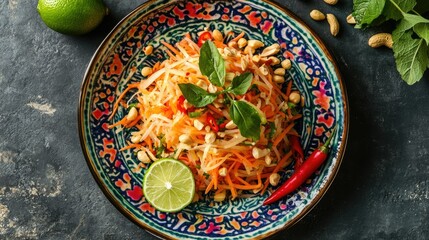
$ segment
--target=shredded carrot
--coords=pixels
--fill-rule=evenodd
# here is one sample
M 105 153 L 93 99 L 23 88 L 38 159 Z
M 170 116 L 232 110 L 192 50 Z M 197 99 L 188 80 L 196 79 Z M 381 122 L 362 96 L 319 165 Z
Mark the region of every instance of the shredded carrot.
M 288 98 L 291 92 L 292 86 L 292 81 L 291 79 L 288 83 L 286 91 L 286 95 Z
M 280 142 L 292 128 L 294 125 L 293 121 L 292 123 L 288 124 L 290 125 L 288 126 L 274 139 L 273 144 L 274 147 L 278 145 Z
M 246 32 L 242 32 L 230 41 L 231 43 L 231 41 L 238 42 L 239 39 L 243 37 L 244 37 L 245 33 Z
M 127 116 L 124 117 L 119 121 L 115 123 L 111 124 L 110 124 L 108 128 L 111 129 L 117 126 L 121 125 L 125 125 L 128 121 Z
M 114 105 L 111 115 L 108 120 L 111 120 L 115 114 L 118 108 L 120 102 L 131 89 L 138 88 L 140 84 L 140 83 L 136 82 L 138 83 L 133 83 L 129 84 L 125 90 L 120 94 Z
M 264 63 L 250 61 L 248 65 L 243 67 L 241 62 L 252 57 L 252 53 L 244 53 L 244 49 L 234 49 L 240 54 L 222 54 L 225 61 L 226 72 L 237 76 L 246 72 L 252 73 L 251 84 L 259 89 L 241 94 L 229 94 L 236 101 L 244 101 L 251 104 L 270 122 L 275 124 L 274 133 L 264 125 L 260 126 L 260 137 L 256 140 L 243 136 L 242 129 L 232 123 L 228 104 L 224 94 L 219 94 L 214 103 L 201 107 L 196 107 L 184 100 L 179 84 L 190 83 L 209 91 L 211 82 L 201 72 L 198 65 L 201 49 L 191 38 L 191 33 L 186 33 L 183 39 L 175 43 L 162 42 L 167 60 L 155 62 L 152 67 L 152 73 L 141 81 L 129 84 L 117 98 L 113 106 L 110 121 L 120 108 L 128 108 L 130 103 L 137 103 L 138 116 L 132 120 L 128 120 L 127 116 L 107 126 L 111 129 L 119 126 L 132 132 L 132 136 L 140 137 L 142 141 L 138 143 L 129 142 L 121 150 L 145 151 L 153 161 L 160 156 L 155 151 L 163 156 L 172 156 L 187 165 L 193 173 L 197 191 L 197 196 L 201 197 L 205 194 L 226 192 L 231 199 L 239 198 L 242 192 L 264 192 L 268 188 L 270 175 L 282 170 L 290 163 L 291 153 L 285 143 L 290 135 L 299 135 L 293 128 L 295 121 L 303 116 L 289 110 L 283 112 L 278 105 L 287 101 L 292 88 L 292 81 L 288 81 L 286 91 L 282 90 L 281 86 L 273 81 L 273 69 L 268 64 L 269 73 L 264 75 L 259 69 Z M 272 143 L 270 154 L 273 163 L 267 163 L 265 157 L 258 158 L 254 152 L 255 148 L 265 149 Z M 224 34 L 232 41 L 237 41 L 246 35 L 243 31 L 234 37 L 233 33 Z M 223 50 L 227 45 L 221 41 L 214 40 L 215 47 Z M 216 119 L 226 119 L 223 124 L 208 120 L 209 113 Z M 225 86 L 216 86 L 220 91 L 229 87 L 231 83 L 228 79 Z M 140 162 L 133 171 L 140 172 L 142 167 L 148 167 Z M 227 175 L 222 175 L 225 167 Z M 124 99 L 130 95 L 132 99 Z M 137 90 L 131 95 L 133 89 Z M 131 79 L 129 74 L 126 79 Z
M 175 47 L 170 44 L 165 42 L 165 41 L 160 42 L 175 54 L 178 55 L 180 54 L 180 50 L 179 52 Z
M 138 148 L 142 146 L 142 144 L 137 144 L 133 143 L 135 144 L 130 144 L 120 149 L 119 151 L 122 151 L 135 148 Z
M 214 106 L 212 105 L 208 105 L 207 107 L 212 111 L 221 116 L 223 116 L 223 115 L 222 111 L 221 111 Z

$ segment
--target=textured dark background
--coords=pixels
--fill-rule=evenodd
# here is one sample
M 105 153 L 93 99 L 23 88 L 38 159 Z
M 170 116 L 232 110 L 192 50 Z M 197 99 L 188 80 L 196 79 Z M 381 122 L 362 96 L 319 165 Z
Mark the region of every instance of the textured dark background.
M 144 1 L 120 0 L 104 0 L 111 12 L 98 29 L 87 35 L 79 37 L 65 36 L 52 31 L 43 24 L 36 11 L 37 0 L 1 0 L 0 8 L 0 239 L 156 239 L 119 213 L 101 192 L 89 171 L 80 148 L 77 127 L 77 109 L 80 86 L 86 68 L 98 45 L 119 20 Z M 293 11 L 320 35 L 337 60 L 348 91 L 351 121 L 349 140 L 345 158 L 335 181 L 320 203 L 299 223 L 271 239 L 429 239 L 429 234 L 429 119 L 429 78 L 428 74 L 417 84 L 410 86 L 403 82 L 396 71 L 392 51 L 388 49 L 372 49 L 367 46 L 367 39 L 374 33 L 383 29 L 357 30 L 344 22 L 352 7 L 352 0 L 340 0 L 338 5 L 329 7 L 320 0 L 277 0 L 277 2 Z M 337 38 L 330 36 L 327 22 L 313 22 L 307 14 L 314 8 L 335 14 L 340 19 L 341 31 Z

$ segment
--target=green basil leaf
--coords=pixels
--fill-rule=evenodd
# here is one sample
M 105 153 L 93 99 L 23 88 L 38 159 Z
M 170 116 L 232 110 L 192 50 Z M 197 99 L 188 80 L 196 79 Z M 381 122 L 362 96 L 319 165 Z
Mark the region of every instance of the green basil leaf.
M 416 4 L 416 0 L 387 0 L 382 14 L 386 17 L 386 20 L 390 19 L 397 20 L 404 18 L 403 14 L 408 12 L 412 10 Z M 400 9 L 397 8 L 399 7 Z
M 259 140 L 260 136 L 261 124 L 261 118 L 258 111 L 254 107 L 248 103 L 244 101 L 240 101 L 232 100 L 230 107 L 230 115 L 233 121 L 238 127 L 242 136 L 247 138 L 251 138 L 254 141 Z
M 212 94 L 197 86 L 189 83 L 184 83 L 186 84 L 178 84 L 180 89 L 181 90 L 183 95 L 187 101 L 196 107 L 202 107 L 207 105 L 211 103 L 217 98 L 217 94 Z
M 233 78 L 231 86 L 229 90 L 228 91 L 236 95 L 241 95 L 245 94 L 251 85 L 252 80 L 253 78 L 253 74 L 249 72 L 246 72 L 242 74 Z
M 214 85 L 221 87 L 224 85 L 226 72 L 225 64 L 224 60 L 214 44 L 209 40 L 203 44 L 200 50 L 199 65 L 200 70 L 203 75 L 207 76 L 210 82 Z
M 354 0 L 353 3 L 353 13 L 352 13 L 357 23 L 355 27 L 360 28 L 369 25 L 376 19 L 380 16 L 383 11 L 384 6 L 386 2 L 386 0 Z
M 415 83 L 421 79 L 429 63 L 428 55 L 428 47 L 423 39 L 412 39 L 413 30 L 401 31 L 398 27 L 392 34 L 394 44 L 393 45 L 393 49 L 396 65 L 399 72 L 401 76 L 404 81 L 411 85 Z

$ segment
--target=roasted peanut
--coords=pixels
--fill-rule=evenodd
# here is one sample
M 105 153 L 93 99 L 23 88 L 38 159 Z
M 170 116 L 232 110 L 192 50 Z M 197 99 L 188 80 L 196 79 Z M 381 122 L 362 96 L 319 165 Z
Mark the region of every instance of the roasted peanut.
M 243 58 L 245 57 L 241 58 L 240 65 L 242 70 L 245 71 L 247 69 L 249 62 L 248 58 Z
M 196 118 L 193 123 L 193 124 L 196 129 L 201 130 L 204 128 L 204 124 L 198 120 Z
M 253 49 L 257 49 L 264 46 L 264 43 L 258 40 L 257 40 L 251 39 L 253 40 L 248 40 L 247 45 L 249 47 Z
M 253 55 L 252 57 L 252 61 L 256 63 L 258 63 L 261 59 L 262 58 L 258 55 Z
M 334 5 L 338 3 L 338 0 L 324 0 L 324 2 L 330 5 Z
M 278 173 L 274 173 L 270 175 L 269 179 L 270 185 L 275 186 L 277 186 L 280 180 L 280 175 Z
M 298 93 L 300 92 L 294 91 L 289 95 L 289 101 L 294 104 L 298 104 L 301 100 L 301 95 Z
M 225 177 L 227 174 L 227 168 L 225 167 L 221 167 L 223 168 L 220 168 L 218 172 L 220 176 Z
M 260 66 L 259 69 L 264 76 L 267 76 L 269 74 L 269 70 L 267 66 L 264 64 Z
M 274 70 L 274 74 L 276 75 L 280 75 L 281 76 L 285 75 L 285 73 L 286 73 L 284 68 L 278 68 Z
M 321 11 L 317 10 L 313 10 L 310 12 L 310 16 L 313 20 L 317 21 L 321 21 L 325 19 L 325 17 L 326 19 L 325 14 L 324 15 Z
M 336 17 L 332 14 L 327 14 L 326 17 L 328 22 L 330 26 L 330 31 L 333 36 L 335 36 L 339 33 L 339 29 L 340 29 L 339 23 Z
M 224 190 L 220 192 L 219 192 L 214 195 L 214 201 L 219 202 L 221 202 L 225 200 L 226 196 L 226 191 Z
M 240 48 L 244 48 L 247 44 L 247 40 L 244 38 L 240 38 L 238 41 L 238 47 Z
M 192 139 L 188 134 L 183 134 L 179 136 L 179 141 L 182 143 L 188 144 L 192 143 L 193 140 Z
M 274 75 L 273 78 L 274 82 L 279 83 L 284 83 L 285 82 L 285 78 L 282 76 L 278 75 Z
M 281 66 L 286 70 L 289 70 L 292 66 L 291 60 L 287 59 L 286 59 L 281 62 Z
M 151 161 L 151 160 L 145 151 L 139 151 L 138 150 L 137 155 L 138 160 L 139 160 L 144 163 L 150 163 Z
M 280 50 L 281 48 L 279 44 L 276 43 L 272 45 L 265 48 L 260 55 L 262 57 L 267 57 L 277 54 Z
M 370 47 L 377 48 L 383 46 L 385 46 L 389 48 L 392 48 L 393 44 L 392 35 L 388 33 L 379 33 L 374 35 L 368 40 L 368 44 Z
M 275 65 L 280 64 L 280 61 L 277 57 L 271 56 L 267 59 L 270 61 L 270 65 Z
M 146 46 L 143 50 L 146 55 L 148 55 L 152 54 L 153 50 L 153 46 L 149 45 L 150 46 Z
M 153 69 L 150 67 L 144 67 L 141 71 L 142 76 L 145 77 L 150 76 L 148 75 L 152 74 Z
M 135 107 L 132 107 L 128 113 L 127 115 L 127 119 L 128 121 L 132 121 L 136 119 L 138 115 L 138 111 L 137 110 Z
M 346 22 L 349 24 L 353 24 L 351 25 L 356 24 L 356 21 L 352 14 L 349 14 L 346 19 Z
M 219 30 L 215 29 L 214 31 L 213 29 L 212 35 L 214 39 L 215 40 L 221 42 L 223 42 L 223 36 L 221 32 Z

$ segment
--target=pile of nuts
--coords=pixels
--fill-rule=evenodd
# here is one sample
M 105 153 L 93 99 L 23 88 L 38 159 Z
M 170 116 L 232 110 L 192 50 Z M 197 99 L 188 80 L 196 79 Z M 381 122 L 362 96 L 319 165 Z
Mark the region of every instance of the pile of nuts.
M 322 21 L 326 19 L 330 27 L 330 31 L 333 36 L 337 36 L 339 32 L 340 27 L 339 23 L 337 19 L 333 14 L 329 13 L 325 15 L 324 13 L 314 8 L 309 14 L 312 19 L 316 21 Z M 370 47 L 377 48 L 383 46 L 390 48 L 392 48 L 393 44 L 392 35 L 389 33 L 379 33 L 374 35 L 368 40 L 368 44 Z M 352 14 L 349 14 L 346 18 L 346 22 L 351 25 L 357 24 L 356 21 Z M 324 2 L 330 5 L 334 5 L 337 4 L 338 0 L 324 0 Z

